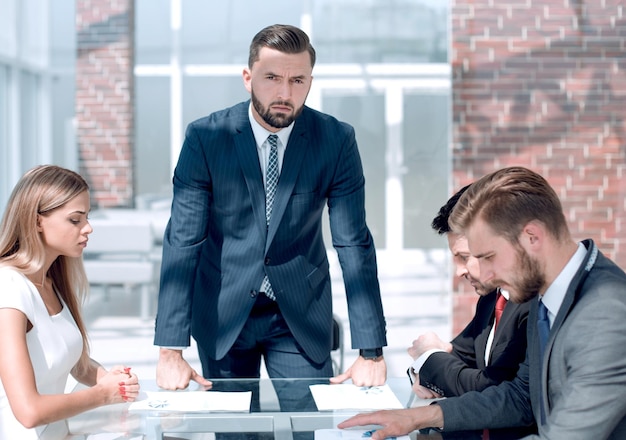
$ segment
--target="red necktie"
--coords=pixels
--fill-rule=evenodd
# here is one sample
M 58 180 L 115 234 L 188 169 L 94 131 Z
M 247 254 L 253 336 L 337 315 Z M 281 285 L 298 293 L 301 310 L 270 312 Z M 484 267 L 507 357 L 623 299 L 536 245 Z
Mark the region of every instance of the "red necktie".
M 498 290 L 495 308 L 495 314 L 494 333 L 497 328 L 498 324 L 507 302 L 507 300 L 502 293 Z M 489 430 L 484 428 L 483 433 L 482 440 L 489 440 Z
M 498 291 L 496 303 L 495 308 L 495 318 L 494 331 L 496 329 L 502 314 L 507 302 L 507 300 L 502 294 L 500 291 Z

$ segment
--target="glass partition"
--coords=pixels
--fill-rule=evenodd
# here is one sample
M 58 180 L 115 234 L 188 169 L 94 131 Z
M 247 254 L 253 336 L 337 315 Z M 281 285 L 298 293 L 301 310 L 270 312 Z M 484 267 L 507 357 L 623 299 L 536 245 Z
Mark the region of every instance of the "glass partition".
M 430 232 L 430 221 L 446 198 L 449 172 L 450 76 L 447 62 L 448 2 L 420 0 L 398 2 L 342 0 L 284 0 L 267 4 L 240 1 L 209 3 L 200 0 L 168 1 L 138 0 L 136 14 L 136 41 L 137 189 L 139 193 L 169 193 L 171 185 L 171 175 L 184 135 L 184 129 L 189 122 L 250 97 L 243 86 L 241 72 L 246 65 L 250 40 L 257 31 L 271 23 L 289 23 L 301 27 L 310 35 L 318 57 L 307 105 L 333 115 L 355 126 L 366 177 L 367 218 L 378 249 L 432 248 L 441 247 L 441 239 Z

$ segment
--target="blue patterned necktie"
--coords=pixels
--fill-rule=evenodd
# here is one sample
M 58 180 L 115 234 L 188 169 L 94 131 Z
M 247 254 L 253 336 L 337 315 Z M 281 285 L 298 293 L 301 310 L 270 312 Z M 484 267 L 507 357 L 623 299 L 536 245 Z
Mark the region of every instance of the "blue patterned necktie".
M 539 341 L 539 351 L 540 369 L 542 368 L 544 355 L 545 350 L 550 330 L 550 324 L 548 316 L 548 311 L 543 302 L 539 301 L 538 305 L 537 326 Z M 546 410 L 545 412 L 543 397 L 540 398 L 541 407 L 541 423 L 544 424 L 546 419 Z
M 540 352 L 542 361 L 548 337 L 550 330 L 550 325 L 548 315 L 548 311 L 543 302 L 539 300 L 538 309 L 538 313 L 537 326 L 539 338 L 540 346 Z
M 266 183 L 265 187 L 266 195 L 266 226 L 269 226 L 272 212 L 275 194 L 279 176 L 277 146 L 278 135 L 273 134 L 268 136 L 267 141 L 270 147 L 269 157 L 266 172 Z M 262 283 L 261 289 L 265 294 L 268 297 L 273 300 L 276 299 L 271 285 L 266 274 Z
M 268 136 L 267 141 L 270 147 L 269 157 L 266 172 L 266 223 L 268 226 L 270 221 L 279 174 L 278 166 L 277 143 L 278 136 L 274 134 Z

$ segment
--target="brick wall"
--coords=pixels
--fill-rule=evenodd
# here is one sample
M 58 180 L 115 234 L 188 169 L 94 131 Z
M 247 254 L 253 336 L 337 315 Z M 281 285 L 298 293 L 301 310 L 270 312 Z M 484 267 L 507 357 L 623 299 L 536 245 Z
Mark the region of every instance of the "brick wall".
M 626 9 L 620 0 L 453 0 L 451 9 L 453 89 L 453 184 L 458 188 L 493 170 L 509 165 L 523 165 L 541 173 L 555 188 L 561 199 L 575 239 L 593 238 L 604 253 L 626 269 L 625 197 L 626 193 Z M 467 311 L 468 304 L 475 303 L 476 295 L 460 283 L 455 304 L 455 333 L 459 331 L 471 316 Z
M 134 20 L 133 16 L 134 0 L 76 0 L 76 22 L 77 32 L 76 101 L 77 140 L 80 159 L 80 171 L 91 184 L 92 208 L 114 206 L 133 206 L 133 176 L 134 172 L 133 153 L 134 128 L 133 91 L 133 34 Z

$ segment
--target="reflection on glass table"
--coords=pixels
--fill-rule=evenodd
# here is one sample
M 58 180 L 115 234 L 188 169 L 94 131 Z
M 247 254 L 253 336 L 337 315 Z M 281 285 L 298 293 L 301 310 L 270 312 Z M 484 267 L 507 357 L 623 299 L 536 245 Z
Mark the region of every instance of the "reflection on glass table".
M 153 380 L 141 380 L 143 403 L 160 401 L 161 405 L 144 405 L 141 410 L 132 409 L 129 403 L 103 407 L 84 413 L 69 420 L 70 440 L 121 440 L 178 439 L 201 440 L 342 440 L 342 432 L 333 432 L 338 423 L 364 409 L 350 409 L 340 405 L 334 410 L 319 411 L 310 387 L 329 384 L 328 379 L 229 379 L 213 381 L 213 387 L 208 391 L 224 393 L 245 393 L 250 402 L 249 411 L 236 407 L 224 411 L 212 405 L 213 410 L 195 411 L 181 410 L 175 403 L 202 397 L 200 389 L 191 387 L 187 390 L 175 392 L 176 399 L 171 398 L 171 392 L 163 392 L 164 399 L 159 399 L 158 388 Z M 390 378 L 385 388 L 357 390 L 372 397 L 387 390 L 387 386 L 400 403 L 400 408 L 431 403 L 413 399 L 410 384 L 406 378 Z M 411 439 L 482 439 L 482 433 L 469 433 L 443 434 L 434 431 L 427 433 L 411 433 Z M 376 429 L 374 425 L 362 430 Z M 513 439 L 517 437 L 500 437 Z

